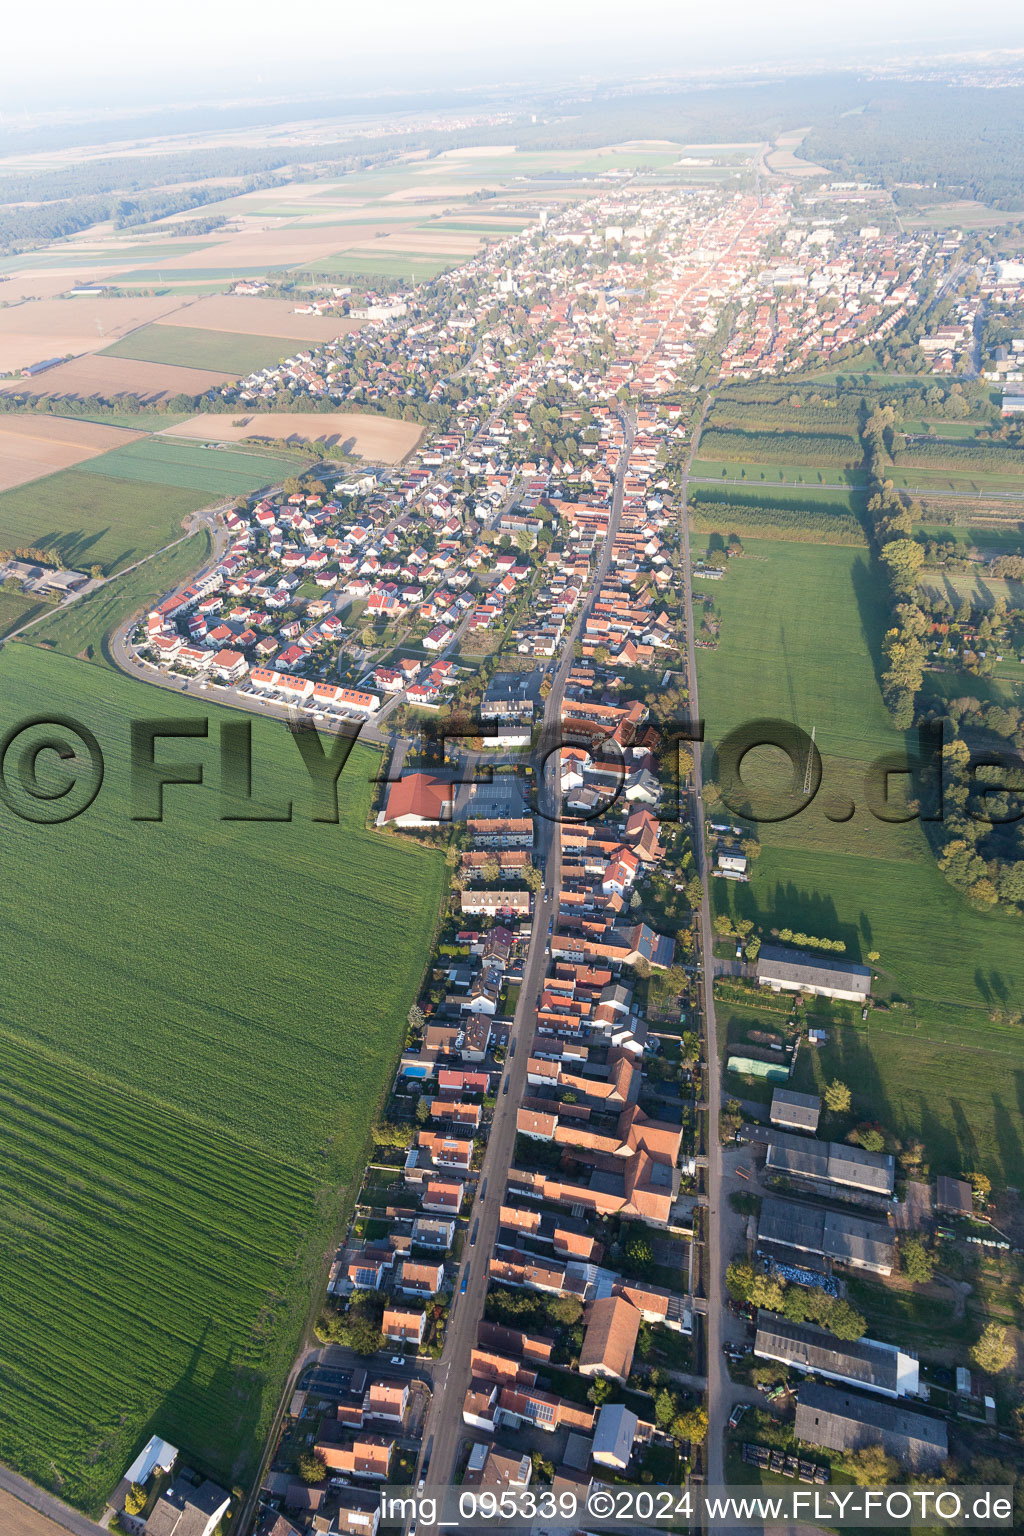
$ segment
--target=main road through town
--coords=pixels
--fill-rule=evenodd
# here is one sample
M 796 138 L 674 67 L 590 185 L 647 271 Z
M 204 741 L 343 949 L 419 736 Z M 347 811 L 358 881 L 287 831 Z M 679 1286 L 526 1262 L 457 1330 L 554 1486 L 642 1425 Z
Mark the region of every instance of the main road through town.
M 543 895 L 536 902 L 524 974 L 510 1036 L 504 1078 L 497 1099 L 468 1230 L 477 1234 L 472 1247 L 467 1245 L 448 1325 L 444 1350 L 435 1371 L 433 1402 L 424 1433 L 423 1463 L 429 1458 L 428 1483 L 438 1487 L 452 1485 L 465 1429 L 462 1417 L 463 1401 L 471 1380 L 470 1361 L 488 1285 L 488 1261 L 499 1232 L 499 1211 L 514 1150 L 517 1114 L 526 1087 L 527 1065 L 535 1032 L 537 1007 L 547 968 L 549 924 L 557 919 L 560 882 L 560 839 L 554 815 L 536 815 L 536 856 L 544 871 Z M 545 707 L 541 737 L 551 743 L 558 742 L 567 681 L 584 617 L 608 571 L 623 506 L 624 482 L 635 430 L 634 420 L 624 416 L 624 447 L 617 470 L 608 529 L 589 594 L 566 638 Z M 550 813 L 559 803 L 557 750 L 552 752 L 545 765 L 543 787 L 538 783 L 539 804 Z
M 750 1394 L 736 1387 L 729 1374 L 722 1349 L 725 1299 L 724 1272 L 729 1256 L 722 1238 L 727 1224 L 727 1192 L 719 1130 L 721 1095 L 721 1068 L 714 998 L 714 938 L 711 915 L 709 867 L 705 833 L 701 752 L 699 743 L 695 743 L 693 776 L 695 853 L 703 887 L 699 919 L 700 962 L 698 980 L 704 1023 L 704 1089 L 707 1106 L 705 1126 L 706 1179 L 705 1236 L 702 1273 L 706 1304 L 705 1333 L 708 1430 L 704 1483 L 712 1488 L 724 1486 L 724 1438 L 730 1413 L 737 1402 L 749 1401 Z M 691 552 L 687 492 L 690 468 L 698 451 L 700 435 L 714 395 L 710 390 L 692 436 L 690 453 L 682 479 L 680 497 L 684 609 L 687 644 L 686 657 L 690 715 L 695 723 L 700 717 L 693 605 Z M 729 1536 L 724 1527 L 716 1527 L 716 1536 Z

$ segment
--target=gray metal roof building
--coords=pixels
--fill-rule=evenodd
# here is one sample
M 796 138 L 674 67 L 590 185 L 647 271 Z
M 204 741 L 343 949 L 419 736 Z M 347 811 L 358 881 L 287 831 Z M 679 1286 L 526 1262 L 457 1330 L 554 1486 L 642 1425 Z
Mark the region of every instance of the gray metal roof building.
M 869 968 L 852 963 L 823 961 L 820 957 L 807 952 L 772 946 L 763 946 L 759 953 L 756 970 L 758 982 L 777 991 L 799 991 L 862 1003 L 870 997 L 871 972 Z
M 894 1186 L 894 1160 L 891 1154 L 867 1152 L 862 1148 L 841 1143 L 819 1141 L 786 1132 L 775 1131 L 768 1139 L 767 1167 L 774 1171 L 809 1180 L 849 1187 L 877 1195 L 891 1196 Z
M 939 1467 L 949 1452 L 945 1422 L 892 1403 L 864 1397 L 852 1392 L 812 1382 L 800 1387 L 794 1432 L 797 1440 L 837 1452 L 855 1451 L 867 1446 L 881 1445 L 886 1454 L 895 1457 L 913 1471 L 926 1471 Z
M 943 1175 L 939 1175 L 936 1180 L 936 1209 L 942 1213 L 970 1217 L 973 1213 L 973 1194 L 971 1185 L 966 1180 L 960 1180 Z
M 600 1408 L 593 1440 L 592 1456 L 597 1463 L 623 1470 L 627 1467 L 632 1453 L 638 1427 L 638 1418 L 625 1405 L 605 1403 Z
M 816 1132 L 821 1110 L 821 1100 L 819 1096 L 800 1093 L 785 1087 L 777 1087 L 774 1092 L 769 1117 L 772 1124 L 781 1128 L 809 1132 L 812 1136 Z
M 894 1265 L 894 1235 L 885 1224 L 854 1215 L 842 1210 L 833 1210 L 769 1196 L 763 1199 L 758 1226 L 758 1244 L 815 1254 L 858 1268 L 885 1275 L 891 1274 Z
M 872 1340 L 842 1341 L 824 1329 L 810 1324 L 798 1324 L 768 1311 L 759 1310 L 754 1354 L 806 1372 L 893 1398 L 917 1393 L 919 1381 L 918 1361 L 895 1346 Z

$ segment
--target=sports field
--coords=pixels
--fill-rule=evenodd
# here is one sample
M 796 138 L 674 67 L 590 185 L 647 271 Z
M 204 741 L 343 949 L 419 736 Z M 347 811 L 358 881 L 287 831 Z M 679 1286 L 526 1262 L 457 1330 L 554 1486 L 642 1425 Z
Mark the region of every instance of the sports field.
M 340 780 L 341 825 L 312 823 L 301 760 L 287 731 L 272 721 L 253 722 L 256 793 L 264 806 L 294 800 L 293 822 L 222 822 L 216 785 L 219 710 L 115 676 L 106 669 L 18 644 L 0 655 L 2 726 L 45 711 L 69 713 L 96 731 L 107 773 L 96 803 L 65 827 L 34 827 L 0 808 L 6 857 L 0 911 L 8 935 L 0 1064 L 0 1237 L 4 1253 L 0 1348 L 0 1459 L 87 1509 L 97 1511 L 143 1437 L 156 1428 L 230 1488 L 250 1474 L 338 1227 L 339 1214 L 419 980 L 441 892 L 443 860 L 364 829 L 375 753 L 357 748 Z M 131 719 L 209 714 L 211 741 L 160 742 L 160 757 L 201 757 L 208 766 L 206 787 L 168 791 L 163 824 L 130 820 L 128 739 Z
M 142 362 L 216 371 L 233 376 L 245 375 L 259 368 L 272 365 L 302 349 L 302 343 L 286 337 L 249 335 L 178 325 L 162 325 L 152 324 L 135 331 L 102 352 L 103 356 L 129 359 Z

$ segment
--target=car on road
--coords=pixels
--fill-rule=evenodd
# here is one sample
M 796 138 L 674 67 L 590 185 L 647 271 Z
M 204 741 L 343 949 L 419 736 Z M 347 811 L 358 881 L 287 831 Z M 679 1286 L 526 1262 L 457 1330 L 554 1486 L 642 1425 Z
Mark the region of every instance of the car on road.
M 478 1217 L 474 1224 L 470 1240 L 470 1247 L 474 1246 L 476 1241 L 479 1225 L 479 1219 Z
M 464 1273 L 460 1287 L 460 1295 L 464 1295 L 467 1289 L 469 1274 L 469 1267 L 468 1264 Z
M 481 1204 L 484 1202 L 487 1188 L 487 1180 L 485 1177 L 481 1184 L 479 1194 L 479 1200 Z
M 738 1426 L 747 1409 L 748 1404 L 742 1403 L 735 1406 L 728 1420 L 728 1427 L 733 1430 Z
M 504 1084 L 503 1091 L 503 1095 L 507 1095 L 509 1090 L 509 1084 L 510 1080 L 506 1077 Z
M 405 1364 L 404 1357 L 400 1355 L 391 1357 L 390 1362 L 393 1365 L 401 1365 Z

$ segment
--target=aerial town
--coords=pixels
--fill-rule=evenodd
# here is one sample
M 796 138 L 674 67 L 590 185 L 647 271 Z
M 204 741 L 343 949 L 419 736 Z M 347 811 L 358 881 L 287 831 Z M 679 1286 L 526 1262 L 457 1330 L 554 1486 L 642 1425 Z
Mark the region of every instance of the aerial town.
M 448 882 L 431 954 L 343 1237 L 325 1269 L 313 1343 L 299 1359 L 251 1508 L 259 1536 L 377 1536 L 382 1486 L 572 1491 L 581 1503 L 598 1483 L 903 1481 L 949 1468 L 956 1440 L 996 1436 L 996 1404 L 983 1370 L 925 1374 L 913 1349 L 874 1338 L 856 1303 L 858 1278 L 894 1287 L 933 1264 L 908 1201 L 906 1168 L 872 1129 L 852 1143 L 838 1128 L 851 1096 L 841 1082 L 816 1095 L 789 1087 L 795 1065 L 828 1043 L 818 1003 L 866 1018 L 878 969 L 843 958 L 841 941 L 709 917 L 710 882 L 743 888 L 761 851 L 756 833 L 706 801 L 689 721 L 697 718 L 696 649 L 717 644 L 713 592 L 732 581 L 743 541 L 691 558 L 684 508 L 707 380 L 763 381 L 845 361 L 855 349 L 921 346 L 931 376 L 990 366 L 1013 416 L 1023 342 L 975 357 L 980 304 L 1024 302 L 1024 268 L 966 266 L 959 238 L 900 231 L 862 183 L 810 195 L 776 183 L 759 194 L 612 188 L 548 216 L 421 290 L 369 294 L 357 330 L 223 388 L 210 410 L 250 411 L 280 396 L 385 410 L 413 400 L 424 428 L 419 446 L 398 466 L 323 463 L 291 483 L 222 506 L 210 563 L 114 637 L 118 664 L 155 685 L 302 725 L 352 734 L 381 752 L 372 815 L 378 834 L 444 850 Z M 156 1435 L 111 1494 L 111 1517 L 134 1536 L 215 1532 L 233 1498 Z M 941 1174 L 927 1191 L 930 1231 L 1008 1248 L 987 1217 L 984 1186 Z M 745 1041 L 715 1038 L 714 1001 L 760 1009 L 768 1024 Z

